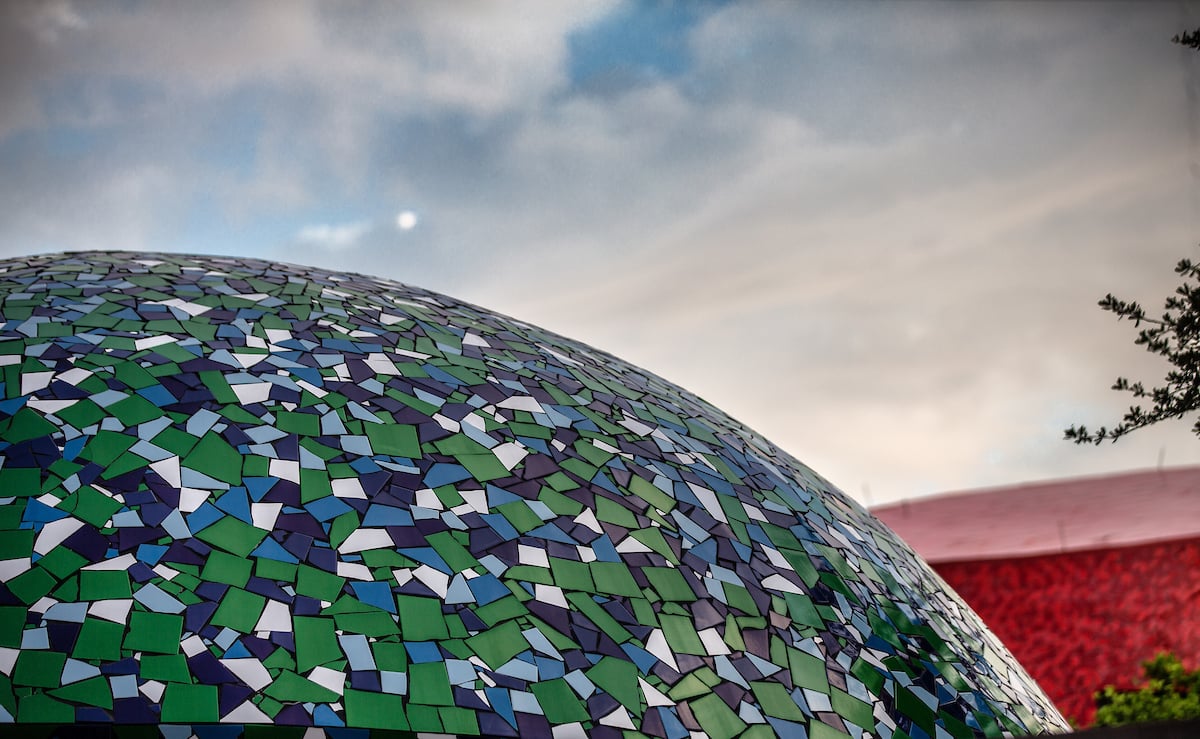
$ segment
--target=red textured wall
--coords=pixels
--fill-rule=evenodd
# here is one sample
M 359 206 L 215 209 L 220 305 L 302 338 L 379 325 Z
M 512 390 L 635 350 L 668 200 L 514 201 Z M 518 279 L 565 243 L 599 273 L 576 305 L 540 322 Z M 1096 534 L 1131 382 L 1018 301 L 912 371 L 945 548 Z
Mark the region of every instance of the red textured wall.
M 1108 684 L 1131 688 L 1142 674 L 1140 664 L 1160 651 L 1174 651 L 1190 669 L 1200 663 L 1200 538 L 1189 540 L 999 560 L 941 563 L 932 565 L 994 631 L 1055 702 L 1063 714 L 1081 726 L 1091 725 L 1094 713 L 1092 694 Z

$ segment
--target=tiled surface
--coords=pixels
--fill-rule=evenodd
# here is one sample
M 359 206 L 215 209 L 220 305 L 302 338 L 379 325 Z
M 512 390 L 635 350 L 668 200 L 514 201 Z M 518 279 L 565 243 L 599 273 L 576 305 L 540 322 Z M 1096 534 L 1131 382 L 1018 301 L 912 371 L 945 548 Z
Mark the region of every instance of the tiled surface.
M 223 258 L 88 253 L 8 261 L 0 274 L 0 461 L 0 719 L 7 721 L 195 724 L 343 726 L 503 737 L 962 737 L 1063 727 L 1043 695 L 980 623 L 890 531 L 809 469 L 693 395 L 594 349 L 440 295 L 372 278 Z M 737 356 L 714 335 L 712 356 Z

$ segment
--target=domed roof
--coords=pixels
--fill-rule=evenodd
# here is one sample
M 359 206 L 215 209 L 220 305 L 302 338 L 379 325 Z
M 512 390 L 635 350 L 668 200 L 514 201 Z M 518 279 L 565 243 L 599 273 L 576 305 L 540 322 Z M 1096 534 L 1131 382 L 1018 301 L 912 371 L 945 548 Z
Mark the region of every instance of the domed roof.
M 915 737 L 1019 734 L 1067 728 L 1042 693 L 967 607 L 889 530 L 804 465 L 694 395 L 596 349 L 441 295 L 369 277 L 242 259 L 152 254 L 74 253 L 0 262 L 0 503 L 0 719 L 16 722 L 340 726 L 500 737 L 770 737 Z

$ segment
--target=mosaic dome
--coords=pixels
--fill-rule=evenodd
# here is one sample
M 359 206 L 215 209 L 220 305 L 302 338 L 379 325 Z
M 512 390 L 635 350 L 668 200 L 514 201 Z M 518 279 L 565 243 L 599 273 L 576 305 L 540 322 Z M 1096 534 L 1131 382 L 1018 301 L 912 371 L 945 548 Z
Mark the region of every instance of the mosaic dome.
M 696 396 L 596 349 L 441 295 L 368 277 L 245 259 L 126 253 L 72 253 L 0 263 L 0 721 L 51 724 L 156 725 L 166 737 L 262 735 L 262 725 L 317 727 L 294 736 L 360 736 L 385 730 L 493 737 L 837 738 L 997 736 L 1067 730 L 1044 695 L 970 610 L 889 530 L 804 465 Z

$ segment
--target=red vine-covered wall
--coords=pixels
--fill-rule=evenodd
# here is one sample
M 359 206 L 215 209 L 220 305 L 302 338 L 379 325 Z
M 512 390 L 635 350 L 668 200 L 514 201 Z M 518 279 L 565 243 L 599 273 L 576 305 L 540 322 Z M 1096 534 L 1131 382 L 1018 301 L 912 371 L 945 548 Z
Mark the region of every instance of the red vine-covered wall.
M 1190 540 L 988 561 L 938 563 L 933 566 L 942 576 L 987 623 L 1049 695 L 1063 714 L 1083 727 L 1091 724 L 1095 710 L 1092 695 L 1106 685 L 1131 688 L 1141 672 L 1140 664 L 1161 650 L 1177 653 L 1191 669 L 1200 657 L 1200 538 Z

